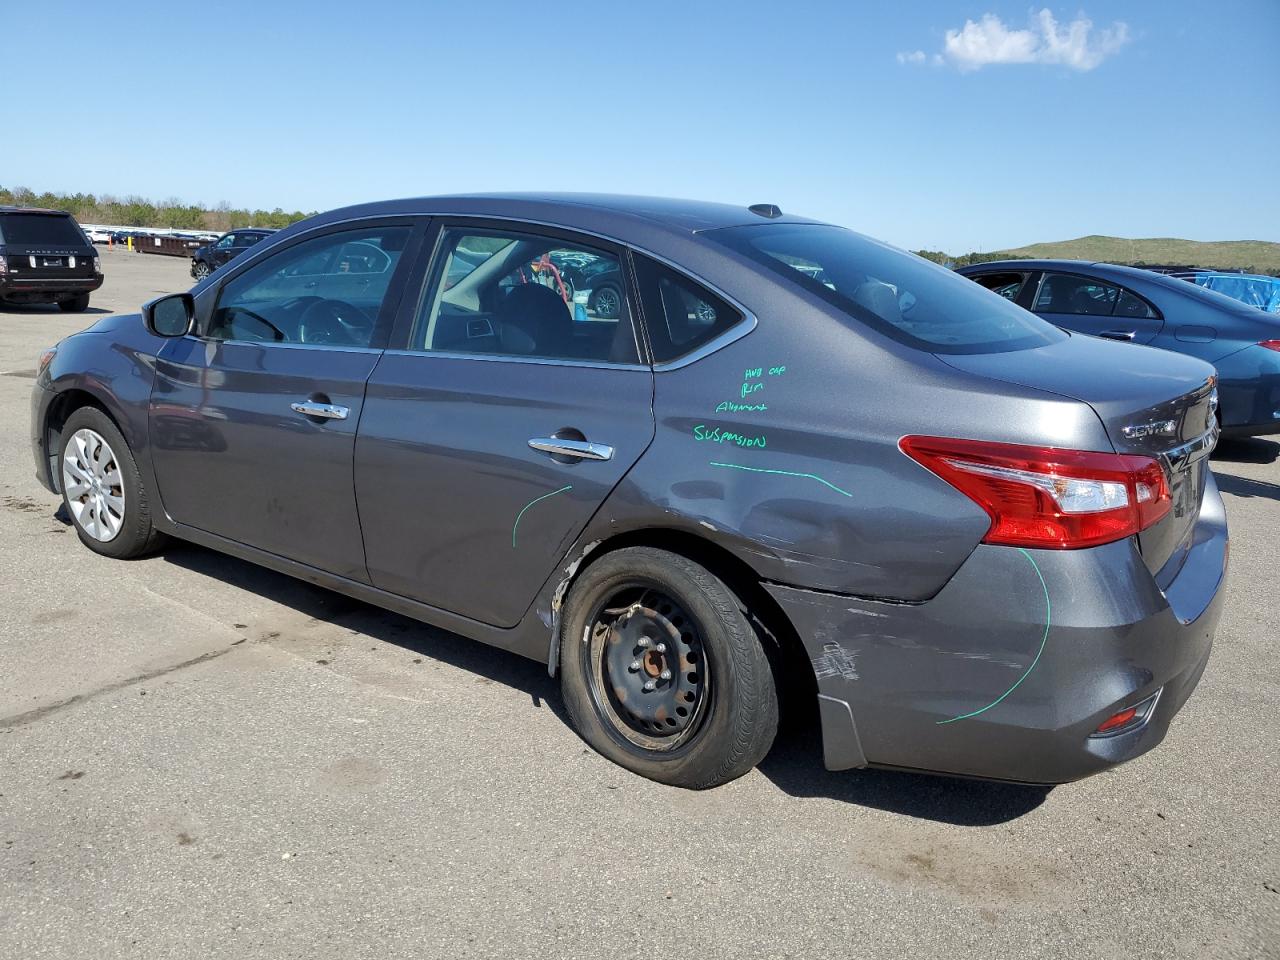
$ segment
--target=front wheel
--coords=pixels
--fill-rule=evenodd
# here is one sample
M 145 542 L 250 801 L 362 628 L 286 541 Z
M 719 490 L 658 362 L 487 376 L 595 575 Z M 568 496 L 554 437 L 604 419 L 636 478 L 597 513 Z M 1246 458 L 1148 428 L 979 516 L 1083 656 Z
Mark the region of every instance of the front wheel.
M 64 312 L 82 312 L 88 308 L 90 301 L 90 295 L 86 293 L 78 295 L 70 299 L 59 301 L 58 306 Z
M 681 555 L 638 546 L 610 553 L 583 571 L 571 590 L 564 606 L 560 663 L 562 693 L 575 728 L 596 751 L 633 772 L 660 782 L 693 789 L 711 788 L 742 776 L 767 755 L 778 726 L 778 705 L 772 673 L 764 650 L 737 596 L 711 572 Z
M 202 280 L 209 276 L 211 271 L 209 265 L 203 261 L 197 261 L 193 266 L 192 273 L 194 278 L 198 281 Z
M 129 446 L 110 418 L 98 408 L 82 407 L 69 417 L 62 431 L 63 447 L 59 461 L 61 485 L 65 505 L 81 542 L 97 553 L 120 559 L 134 558 L 152 550 L 161 537 L 151 523 L 150 502 Z

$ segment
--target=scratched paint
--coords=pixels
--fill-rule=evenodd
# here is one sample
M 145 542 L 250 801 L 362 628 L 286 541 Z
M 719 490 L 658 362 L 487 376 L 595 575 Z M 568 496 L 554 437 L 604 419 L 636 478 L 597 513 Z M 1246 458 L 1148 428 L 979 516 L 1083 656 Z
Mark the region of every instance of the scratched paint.
M 814 480 L 847 497 L 853 497 L 852 493 L 843 489 L 815 474 L 773 469 L 762 468 L 712 461 L 709 466 L 735 469 L 750 472 L 775 475 Z
M 824 643 L 824 653 L 811 660 L 818 680 L 837 677 L 849 680 L 859 680 L 856 659 L 858 651 L 846 649 L 837 642 Z
M 572 489 L 572 485 L 570 484 L 559 489 L 535 498 L 528 503 L 518 512 L 513 523 L 512 532 L 512 547 L 515 548 L 517 544 L 517 528 L 520 521 L 524 514 L 533 506 L 541 501 Z
M 1039 647 L 1033 660 L 1024 673 L 1003 693 L 992 702 L 974 711 L 945 720 L 937 721 L 938 726 L 977 716 L 997 706 L 1020 686 L 1036 667 L 1046 646 L 1051 624 L 1051 605 L 1047 585 L 1040 570 L 1033 557 L 1024 548 L 1018 548 L 1020 553 L 1030 562 L 1042 587 L 1045 603 L 1045 625 Z

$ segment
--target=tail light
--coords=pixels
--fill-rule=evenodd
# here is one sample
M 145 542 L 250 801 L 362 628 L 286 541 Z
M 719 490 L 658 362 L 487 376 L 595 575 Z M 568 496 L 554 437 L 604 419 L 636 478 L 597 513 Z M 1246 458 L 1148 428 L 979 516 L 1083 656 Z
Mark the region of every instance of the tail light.
M 1030 446 L 962 439 L 909 436 L 899 442 L 903 452 L 980 505 L 991 518 L 991 526 L 983 539 L 984 543 L 1051 549 L 1073 549 L 1094 546 L 1127 538 L 1155 524 L 1169 512 L 1172 500 L 1164 470 L 1157 460 L 1142 456 Z
M 1280 339 L 1270 339 L 1259 342 L 1258 346 L 1275 351 L 1280 352 Z

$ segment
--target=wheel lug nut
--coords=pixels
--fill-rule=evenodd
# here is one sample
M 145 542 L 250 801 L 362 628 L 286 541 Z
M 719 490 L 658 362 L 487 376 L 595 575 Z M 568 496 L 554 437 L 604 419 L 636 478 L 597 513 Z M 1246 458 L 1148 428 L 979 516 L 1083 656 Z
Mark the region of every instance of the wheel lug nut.
M 632 671 L 636 671 L 640 669 L 641 665 L 640 660 L 633 660 L 628 668 Z
M 659 642 L 654 648 L 656 652 L 661 653 L 665 652 L 666 646 L 664 642 Z
M 672 676 L 672 672 L 668 669 L 664 669 L 660 674 L 660 678 L 663 680 L 670 680 Z
M 647 648 L 651 645 L 651 641 L 647 637 L 642 637 L 638 640 L 637 645 L 642 648 Z
M 656 682 L 652 679 L 644 682 L 643 689 L 646 691 L 653 691 L 656 687 Z

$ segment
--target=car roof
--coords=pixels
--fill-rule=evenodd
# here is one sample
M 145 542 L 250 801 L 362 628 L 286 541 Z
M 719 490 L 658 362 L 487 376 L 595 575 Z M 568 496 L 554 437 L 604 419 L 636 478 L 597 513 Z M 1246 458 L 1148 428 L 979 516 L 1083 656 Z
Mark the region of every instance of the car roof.
M 428 214 L 461 214 L 546 221 L 609 233 L 640 222 L 684 234 L 736 225 L 787 222 L 817 222 L 806 218 L 783 214 L 774 218 L 754 213 L 745 205 L 644 196 L 584 193 L 522 192 L 417 197 L 357 205 L 321 214 L 315 222 L 381 215 Z
M 958 268 L 957 272 L 965 274 L 984 272 L 992 270 L 1057 270 L 1065 272 L 1082 271 L 1119 276 L 1127 276 L 1143 280 L 1162 275 L 1143 268 L 1099 261 L 1060 259 L 1007 259 L 968 265 Z
M 0 214 L 11 213 L 38 214 L 64 216 L 72 216 L 68 211 L 45 208 L 25 207 L 13 205 L 0 205 Z

